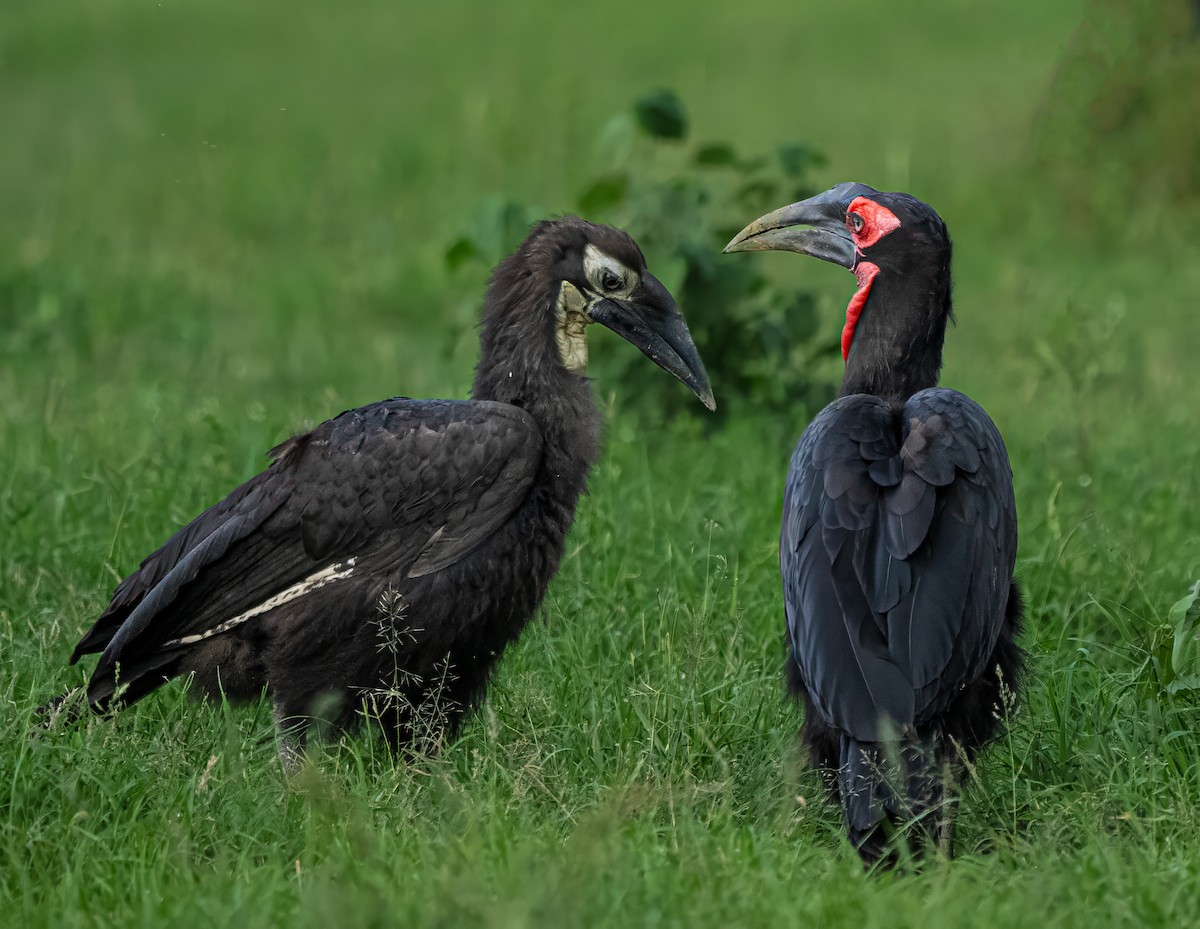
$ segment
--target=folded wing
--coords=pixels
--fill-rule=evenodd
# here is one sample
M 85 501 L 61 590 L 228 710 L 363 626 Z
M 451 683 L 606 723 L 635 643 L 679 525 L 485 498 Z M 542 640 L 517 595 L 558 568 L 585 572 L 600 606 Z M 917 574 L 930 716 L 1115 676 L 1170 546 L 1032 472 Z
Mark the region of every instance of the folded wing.
M 997 429 L 978 404 L 956 391 L 935 388 L 918 392 L 899 410 L 876 396 L 856 395 L 834 401 L 807 428 L 794 453 L 785 493 L 780 557 L 792 654 L 824 720 L 862 741 L 880 741 L 888 724 L 901 728 L 926 721 L 943 711 L 962 685 L 980 674 L 1000 631 L 1015 559 L 1016 515 L 1008 457 Z
M 272 465 L 184 527 L 119 585 L 108 607 L 77 647 L 71 659 L 102 651 L 89 688 L 89 699 L 103 706 L 116 692 L 117 672 L 130 700 L 155 687 L 186 645 L 213 633 L 230 620 L 269 605 L 308 585 L 319 585 L 345 575 L 368 558 L 373 568 L 401 577 L 417 577 L 443 570 L 470 554 L 508 520 L 527 496 L 541 459 L 541 434 L 533 418 L 515 406 L 487 401 L 418 401 L 395 399 L 348 412 L 272 449 Z

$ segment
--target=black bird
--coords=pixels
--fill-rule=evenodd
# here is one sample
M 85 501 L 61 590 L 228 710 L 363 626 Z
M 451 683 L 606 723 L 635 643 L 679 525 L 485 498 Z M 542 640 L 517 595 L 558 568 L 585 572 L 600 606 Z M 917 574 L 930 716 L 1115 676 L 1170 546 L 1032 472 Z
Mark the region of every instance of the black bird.
M 595 321 L 613 330 L 687 385 L 711 409 L 716 408 L 702 362 L 672 296 L 650 272 L 635 241 L 621 230 L 568 218 L 538 223 L 520 247 L 494 270 L 482 311 L 481 350 L 470 401 L 391 399 L 344 413 L 272 449 L 270 466 L 182 528 L 118 586 L 109 605 L 75 649 L 70 661 L 100 651 L 86 694 L 93 711 L 134 703 L 174 676 L 194 675 L 193 686 L 205 695 L 251 700 L 267 690 L 279 720 L 284 766 L 297 764 L 311 717 L 346 730 L 366 713 L 379 719 L 393 749 L 426 750 L 453 733 L 484 690 L 490 671 L 536 610 L 559 563 L 577 503 L 600 447 L 601 418 L 587 377 L 585 327 Z
M 805 703 L 803 739 L 841 804 L 850 838 L 868 866 L 886 854 L 893 861 L 899 845 L 889 846 L 889 834 L 910 823 L 911 848 L 937 843 L 951 853 L 955 784 L 979 748 L 995 735 L 1018 685 L 1023 656 L 1015 642 L 1023 607 L 1013 575 L 1017 541 L 1017 519 L 1009 459 L 997 428 L 980 406 L 959 392 L 937 387 L 946 325 L 951 316 L 951 245 L 944 223 L 931 207 L 904 193 L 883 193 L 863 184 L 843 183 L 825 193 L 762 216 L 735 237 L 725 251 L 786 250 L 814 256 L 852 269 L 859 284 L 847 310 L 841 345 L 846 364 L 839 397 L 816 416 L 801 436 L 791 461 L 784 495 L 780 552 L 787 626 L 789 684 Z

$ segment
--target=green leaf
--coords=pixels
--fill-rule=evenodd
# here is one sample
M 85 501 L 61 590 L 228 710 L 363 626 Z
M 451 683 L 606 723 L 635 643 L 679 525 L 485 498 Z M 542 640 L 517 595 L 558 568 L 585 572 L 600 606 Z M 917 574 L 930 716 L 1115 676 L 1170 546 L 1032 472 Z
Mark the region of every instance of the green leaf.
M 715 227 L 712 237 L 712 241 L 717 249 L 719 251 L 740 232 L 743 226 L 727 225 L 722 224 Z
M 678 251 L 679 255 L 686 262 L 689 274 L 697 274 L 703 279 L 712 277 L 718 271 L 717 255 L 711 249 L 700 243 L 692 241 L 687 241 L 680 244 Z
M 812 168 L 821 167 L 827 163 L 824 155 L 808 146 L 797 144 L 788 144 L 780 147 L 778 153 L 781 166 L 783 171 L 792 178 L 803 178 Z
M 1169 611 L 1168 618 L 1173 630 L 1171 657 L 1171 668 L 1175 675 L 1180 675 L 1193 670 L 1189 665 L 1193 664 L 1191 660 L 1196 640 L 1197 624 L 1200 619 L 1200 582 L 1197 582 L 1189 593 L 1172 605 Z
M 759 321 L 759 335 L 760 341 L 759 350 L 762 355 L 771 359 L 772 367 L 776 368 L 787 355 L 791 333 L 779 320 L 764 316 Z
M 742 160 L 738 165 L 738 169 L 744 174 L 750 174 L 762 170 L 768 166 L 770 159 L 766 156 L 757 156 Z
M 1200 598 L 1200 582 L 1197 582 L 1188 594 L 1173 604 L 1168 613 L 1168 620 L 1173 626 L 1177 626 L 1188 618 L 1189 613 L 1196 612 L 1200 619 L 1200 608 L 1196 607 L 1197 602 Z
M 685 109 L 677 94 L 670 90 L 661 90 L 643 97 L 635 103 L 634 110 L 640 128 L 648 134 L 657 138 L 678 140 L 683 138 L 687 131 L 687 119 Z
M 611 118 L 598 135 L 594 146 L 597 163 L 611 166 L 624 165 L 633 153 L 636 133 L 636 121 L 632 114 L 625 111 Z
M 530 225 L 537 217 L 539 211 L 511 200 L 505 200 L 499 212 L 498 226 L 502 254 L 496 258 L 496 261 L 516 249 L 528 234 Z
M 748 210 L 761 212 L 778 199 L 778 186 L 776 182 L 769 179 L 764 178 L 749 181 L 739 188 L 737 195 L 742 205 Z
M 727 143 L 712 143 L 699 147 L 694 156 L 694 162 L 698 165 L 709 167 L 719 167 L 736 166 L 738 161 L 735 149 Z
M 667 290 L 673 294 L 679 293 L 683 286 L 688 270 L 688 262 L 684 257 L 677 255 L 668 260 L 663 264 L 656 264 L 655 275 Z
M 479 251 L 473 240 L 467 237 L 461 237 L 451 244 L 446 250 L 444 257 L 448 269 L 452 271 L 456 270 L 469 260 L 478 257 Z
M 598 179 L 581 195 L 578 205 L 580 212 L 586 215 L 602 213 L 615 207 L 625 200 L 629 187 L 629 177 L 624 174 L 612 174 Z
M 1164 688 L 1165 693 L 1174 695 L 1184 692 L 1193 692 L 1200 691 L 1200 675 L 1194 674 L 1187 674 L 1179 677 L 1175 679 Z
M 797 291 L 785 309 L 784 318 L 791 342 L 796 343 L 808 342 L 819 333 L 820 321 L 814 297 L 809 291 Z

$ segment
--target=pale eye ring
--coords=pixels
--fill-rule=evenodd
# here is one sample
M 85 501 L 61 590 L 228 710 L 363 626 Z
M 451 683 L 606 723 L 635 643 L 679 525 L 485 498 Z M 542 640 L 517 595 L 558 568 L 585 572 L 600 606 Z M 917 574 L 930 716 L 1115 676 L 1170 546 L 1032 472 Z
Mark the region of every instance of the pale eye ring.
M 603 268 L 599 274 L 601 287 L 607 292 L 614 292 L 620 290 L 623 284 L 622 277 L 609 268 Z
M 848 223 L 854 233 L 861 233 L 865 225 L 865 221 L 862 215 L 857 212 L 852 212 L 848 214 Z

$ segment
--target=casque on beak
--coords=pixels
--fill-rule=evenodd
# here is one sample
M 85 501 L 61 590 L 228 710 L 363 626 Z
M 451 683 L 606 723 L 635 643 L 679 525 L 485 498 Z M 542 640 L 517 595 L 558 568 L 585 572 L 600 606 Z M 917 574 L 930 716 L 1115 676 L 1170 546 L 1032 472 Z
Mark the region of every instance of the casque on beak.
M 851 202 L 860 195 L 867 196 L 878 192 L 869 186 L 855 183 L 844 183 L 813 197 L 781 208 L 756 219 L 735 236 L 725 248 L 724 253 L 752 251 L 779 250 L 793 251 L 835 263 L 851 269 L 855 266 L 856 254 L 854 243 L 845 226 L 846 213 Z M 799 226 L 813 227 L 800 230 Z
M 632 344 L 658 365 L 689 387 L 710 411 L 715 411 L 716 405 L 703 363 L 683 316 L 667 289 L 647 271 L 642 275 L 640 287 L 627 299 L 602 297 L 592 302 L 586 310 L 590 319 L 607 327 Z

